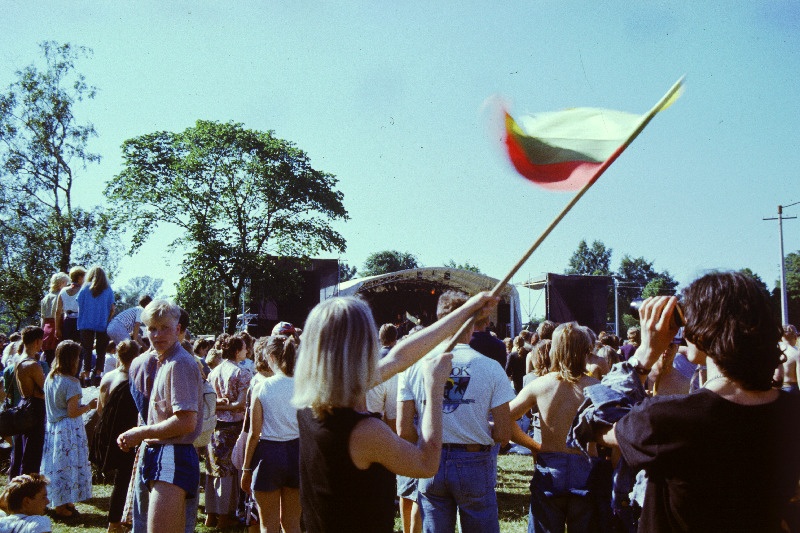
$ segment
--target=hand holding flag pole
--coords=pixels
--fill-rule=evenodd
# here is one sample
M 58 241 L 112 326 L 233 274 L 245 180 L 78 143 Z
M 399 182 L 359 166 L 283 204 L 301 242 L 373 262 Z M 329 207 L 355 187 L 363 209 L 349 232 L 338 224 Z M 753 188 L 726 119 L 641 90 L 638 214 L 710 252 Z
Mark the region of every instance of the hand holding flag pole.
M 681 77 L 646 115 L 640 116 L 614 111 L 585 108 L 579 108 L 533 117 L 525 131 L 506 113 L 506 143 L 511 161 L 519 172 L 528 179 L 547 188 L 560 189 L 571 189 L 577 185 L 583 184 L 579 190 L 505 276 L 489 293 L 496 298 L 511 279 L 552 231 L 589 189 L 643 130 L 656 114 L 670 106 L 681 94 L 684 77 Z M 473 328 L 477 316 L 472 316 L 449 341 L 445 351 L 450 352 L 462 336 Z

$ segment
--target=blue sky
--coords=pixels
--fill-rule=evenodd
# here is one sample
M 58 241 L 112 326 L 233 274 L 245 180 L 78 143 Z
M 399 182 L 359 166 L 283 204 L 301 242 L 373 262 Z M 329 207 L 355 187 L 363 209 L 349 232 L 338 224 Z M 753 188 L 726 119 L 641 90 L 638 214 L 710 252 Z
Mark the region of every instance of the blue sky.
M 81 118 L 93 122 L 100 136 L 91 145 L 104 159 L 80 175 L 78 198 L 84 206 L 103 202 L 102 183 L 120 171 L 120 145 L 125 139 L 158 130 L 181 131 L 200 119 L 243 122 L 248 128 L 270 130 L 307 151 L 315 167 L 337 175 L 351 220 L 336 226 L 349 242 L 343 260 L 360 267 L 369 253 L 389 248 L 415 253 L 424 265 L 437 266 L 451 259 L 477 264 L 485 273 L 501 278 L 571 197 L 533 187 L 514 173 L 491 134 L 482 107 L 487 98 L 499 95 L 511 103 L 512 114 L 585 106 L 646 112 L 681 75 L 687 74 L 685 94 L 671 109 L 661 113 L 554 231 L 513 280 L 562 271 L 580 239 L 601 240 L 614 251 L 611 267 L 616 268 L 622 255 L 643 256 L 685 284 L 707 268 L 752 268 L 772 287 L 779 275 L 778 224 L 761 220 L 775 215 L 777 206 L 799 201 L 800 135 L 800 5 L 796 2 L 554 2 L 404 2 L 32 2 L 6 0 L 0 44 L 0 87 L 12 81 L 13 72 L 37 58 L 39 40 L 54 40 L 89 46 L 95 53 L 77 66 L 100 92 L 78 109 Z M 142 273 L 176 281 L 181 256 L 169 257 L 162 249 L 175 235 L 166 227 L 136 256 L 123 258 L 117 283 Z M 786 252 L 800 250 L 800 219 L 783 223 Z M 800 205 L 785 214 L 800 215 Z

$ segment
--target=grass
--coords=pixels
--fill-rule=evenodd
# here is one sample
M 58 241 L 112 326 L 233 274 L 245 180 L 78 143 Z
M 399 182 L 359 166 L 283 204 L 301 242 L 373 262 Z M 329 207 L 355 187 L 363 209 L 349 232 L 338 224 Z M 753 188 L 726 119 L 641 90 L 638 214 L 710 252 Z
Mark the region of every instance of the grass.
M 527 531 L 527 517 L 529 502 L 529 484 L 532 465 L 530 456 L 505 455 L 498 458 L 498 469 L 497 494 L 501 533 L 522 533 Z M 81 532 L 98 533 L 105 532 L 107 528 L 107 513 L 112 485 L 99 483 L 93 485 L 93 498 L 75 504 L 81 515 L 66 519 L 52 517 L 53 533 L 76 533 Z M 203 520 L 204 495 L 201 491 L 198 521 L 195 531 L 201 533 L 209 533 L 220 530 L 204 527 Z M 0 472 L 4 472 L 8 466 L 7 458 L 3 457 L 0 461 Z M 395 532 L 402 532 L 399 516 L 395 519 Z M 7 476 L 3 475 L 0 478 L 0 491 L 6 485 Z M 243 528 L 225 530 L 231 533 L 245 532 Z

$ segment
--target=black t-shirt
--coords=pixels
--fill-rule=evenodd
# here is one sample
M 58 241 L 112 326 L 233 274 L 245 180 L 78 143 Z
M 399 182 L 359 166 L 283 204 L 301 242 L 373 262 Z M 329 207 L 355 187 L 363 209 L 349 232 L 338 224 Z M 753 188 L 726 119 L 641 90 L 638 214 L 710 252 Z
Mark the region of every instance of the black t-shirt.
M 337 532 L 392 532 L 394 524 L 395 475 L 379 464 L 373 464 L 365 470 L 358 469 L 352 462 L 349 452 L 349 439 L 353 429 L 358 422 L 372 415 L 355 412 L 351 409 L 334 409 L 332 413 L 321 419 L 316 418 L 310 408 L 298 410 L 300 453 L 300 495 L 304 525 L 308 533 Z
M 705 388 L 687 396 L 670 396 L 647 399 L 617 423 L 615 433 L 625 460 L 634 468 L 643 468 L 649 476 L 639 530 L 648 532 L 671 531 L 734 531 L 763 532 L 780 531 L 781 516 L 800 478 L 800 398 L 781 392 L 777 400 L 769 404 L 748 406 L 732 403 Z

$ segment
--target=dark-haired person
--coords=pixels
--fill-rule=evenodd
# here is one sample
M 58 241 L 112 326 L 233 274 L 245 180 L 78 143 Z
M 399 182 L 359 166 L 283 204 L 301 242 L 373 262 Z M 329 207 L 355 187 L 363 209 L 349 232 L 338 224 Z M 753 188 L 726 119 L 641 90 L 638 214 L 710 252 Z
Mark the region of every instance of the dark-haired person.
M 682 292 L 689 361 L 708 366 L 708 378 L 703 388 L 686 396 L 649 398 L 636 406 L 601 437 L 606 444 L 618 445 L 629 466 L 645 470 L 648 478 L 639 531 L 781 531 L 781 520 L 800 479 L 800 458 L 797 451 L 800 446 L 800 397 L 772 389 L 772 375 L 782 358 L 778 345 L 782 332 L 766 294 L 753 279 L 737 272 L 708 274 L 696 280 Z M 672 318 L 678 302 L 675 297 L 648 298 L 641 307 L 642 343 L 630 362 L 643 381 L 678 330 Z
M 261 531 L 268 533 L 280 533 L 281 527 L 285 533 L 300 533 L 299 460 L 299 431 L 297 417 L 297 410 L 291 402 L 294 392 L 294 381 L 293 377 L 297 347 L 293 336 L 271 336 L 265 348 L 268 363 L 275 374 L 264 380 L 253 392 L 251 412 L 251 427 L 245 451 L 245 459 L 240 488 L 249 493 L 253 491 L 258 508 Z
M 63 517 L 71 517 L 76 513 L 74 503 L 88 499 L 92 496 L 92 474 L 89 460 L 87 436 L 83 422 L 82 415 L 97 406 L 97 400 L 93 399 L 87 404 L 82 404 L 82 389 L 79 380 L 74 377 L 80 366 L 81 346 L 74 342 L 67 340 L 60 343 L 56 349 L 54 364 L 44 384 L 44 389 L 47 413 L 47 421 L 41 465 L 43 474 L 49 478 L 51 483 L 51 498 L 56 516 Z
M 138 306 L 132 307 L 121 312 L 113 317 L 109 323 L 106 331 L 110 340 L 118 344 L 126 340 L 132 339 L 138 343 L 141 335 L 141 314 L 145 307 L 153 300 L 149 295 L 142 295 L 138 302 Z
M 93 380 L 99 383 L 104 367 L 106 350 L 109 342 L 107 328 L 115 309 L 113 291 L 109 284 L 105 271 L 100 266 L 93 266 L 86 275 L 86 283 L 78 293 L 77 298 L 79 309 L 77 326 L 80 331 L 80 343 L 83 349 L 84 360 L 82 378 L 90 384 Z M 91 375 L 93 347 L 97 354 L 94 371 L 94 379 Z
M 28 326 L 22 329 L 22 343 L 24 347 L 24 351 L 18 359 L 13 371 L 16 376 L 16 383 L 21 399 L 29 399 L 31 403 L 28 415 L 35 418 L 35 422 L 28 432 L 13 437 L 13 448 L 9 475 L 10 479 L 22 474 L 39 473 L 45 437 L 45 411 L 44 388 L 45 377 L 42 365 L 39 361 L 39 355 L 43 341 L 44 332 L 41 328 L 34 326 Z
M 116 441 L 120 434 L 138 424 L 138 411 L 129 386 L 129 368 L 132 361 L 139 355 L 140 347 L 136 341 L 128 339 L 121 342 L 117 348 L 118 362 L 117 368 L 105 374 L 100 382 L 97 411 L 100 418 L 93 437 L 91 459 L 102 472 L 115 472 L 113 489 L 109 500 L 108 533 L 125 531 L 122 521 L 123 509 L 135 459 L 135 450 L 121 451 Z
M 45 515 L 46 507 L 49 503 L 47 488 L 48 481 L 46 477 L 34 473 L 18 476 L 11 480 L 0 495 L 0 510 L 7 514 L 0 517 L 0 531 L 12 533 L 48 533 L 52 531 L 52 525 L 50 519 Z
M 239 483 L 238 472 L 232 462 L 231 453 L 242 428 L 246 403 L 246 395 L 251 379 L 250 373 L 237 364 L 246 358 L 247 348 L 244 339 L 237 335 L 225 337 L 221 342 L 222 352 L 222 362 L 207 376 L 217 395 L 217 406 L 216 411 L 217 425 L 207 450 L 207 456 L 205 465 L 207 474 L 205 490 L 206 500 L 207 526 L 222 528 L 230 527 L 238 523 L 233 516 L 236 510 L 239 494 Z

